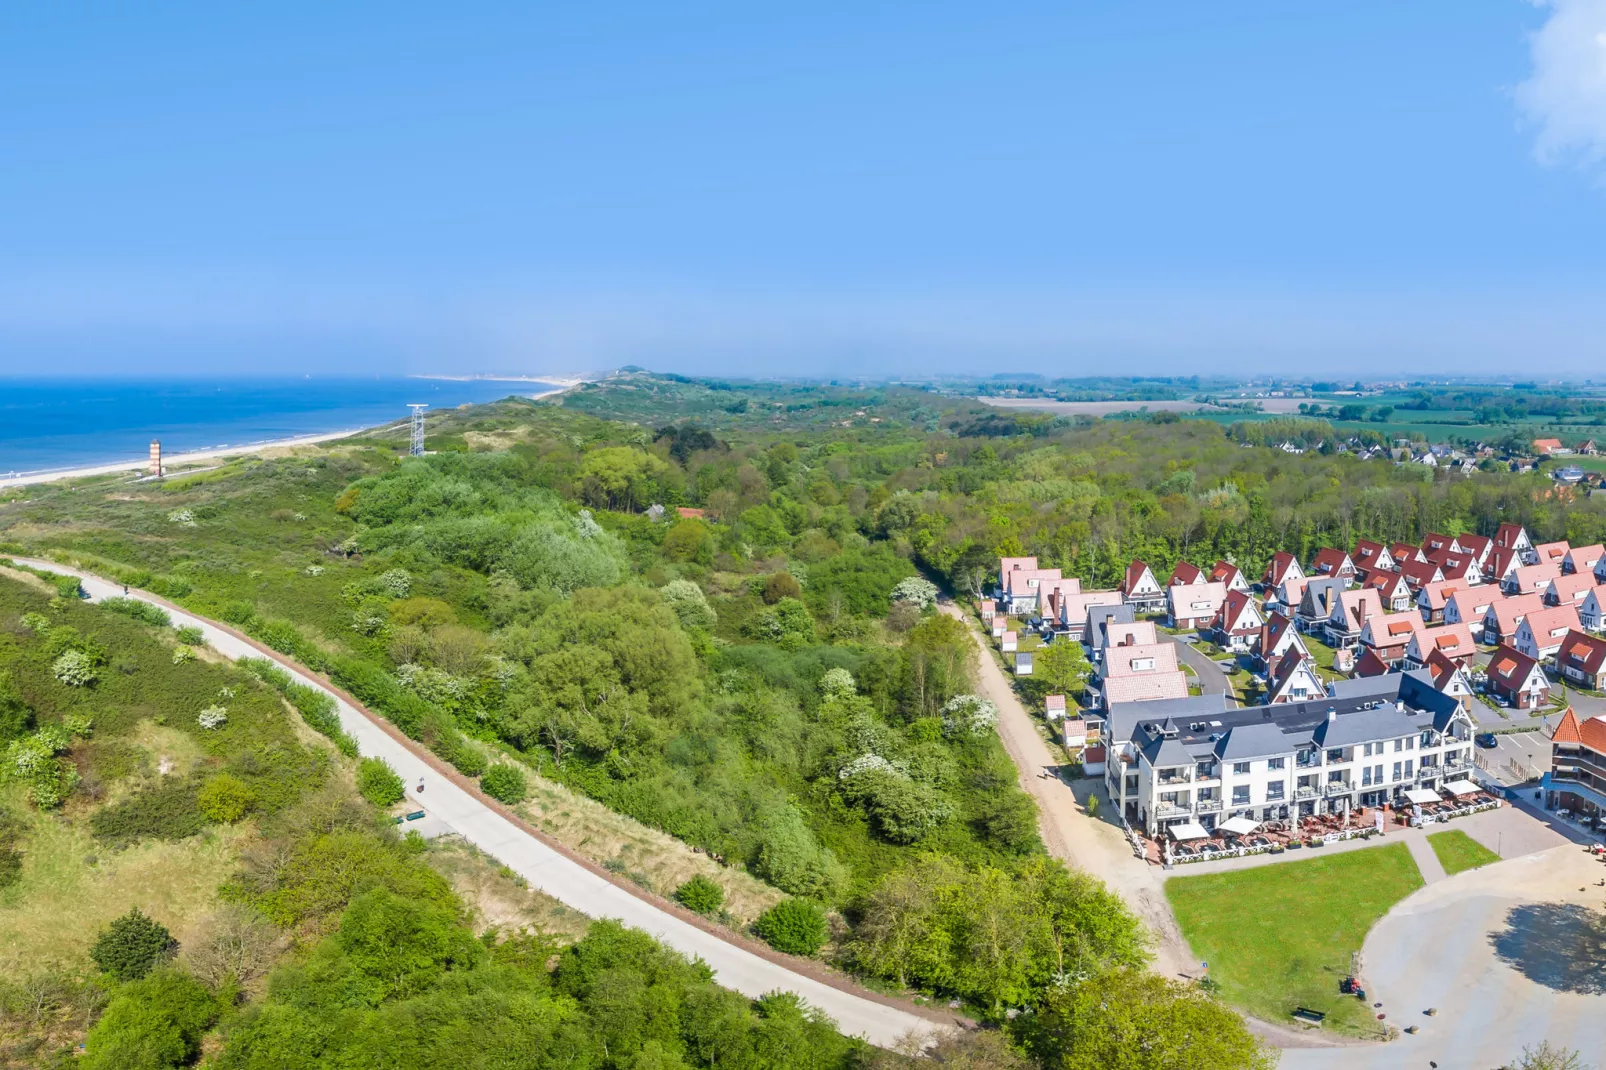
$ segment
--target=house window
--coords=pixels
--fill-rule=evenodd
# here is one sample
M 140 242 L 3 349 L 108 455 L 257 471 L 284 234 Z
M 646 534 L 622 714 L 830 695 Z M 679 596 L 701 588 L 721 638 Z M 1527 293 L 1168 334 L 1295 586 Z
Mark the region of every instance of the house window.
M 1393 741 L 1393 750 L 1397 753 L 1402 751 L 1404 743 L 1403 739 L 1397 739 Z
M 1371 786 L 1373 782 L 1373 776 L 1372 767 L 1368 766 L 1362 768 L 1362 786 L 1367 787 Z
M 1328 778 L 1328 783 L 1342 783 L 1344 779 L 1344 775 L 1342 771 L 1330 771 Z
M 1394 762 L 1392 769 L 1392 779 L 1398 782 L 1401 778 L 1401 774 L 1402 766 L 1400 762 Z
M 1405 740 L 1405 750 L 1410 751 L 1415 749 L 1415 737 L 1407 737 Z
M 1233 767 L 1233 773 L 1236 775 L 1248 775 L 1250 771 L 1251 762 L 1236 762 Z
M 1267 766 L 1268 770 L 1283 770 L 1285 767 L 1285 758 L 1279 757 L 1268 759 Z
M 1338 763 L 1344 761 L 1344 753 L 1342 749 L 1328 749 L 1326 759 L 1328 763 Z
M 1232 801 L 1233 805 L 1246 805 L 1250 803 L 1249 787 L 1247 785 L 1234 787 Z
M 1279 780 L 1267 783 L 1266 800 L 1268 802 L 1282 801 L 1284 797 L 1284 781 Z
M 1413 774 L 1413 761 L 1408 759 L 1404 764 L 1404 774 L 1406 778 L 1410 778 Z
M 1134 659 L 1131 663 L 1131 667 L 1133 671 L 1140 671 L 1153 670 L 1155 663 L 1155 659 L 1151 658 Z
M 1421 747 L 1427 747 L 1432 745 L 1432 734 L 1431 730 L 1425 730 L 1420 735 L 1419 740 Z

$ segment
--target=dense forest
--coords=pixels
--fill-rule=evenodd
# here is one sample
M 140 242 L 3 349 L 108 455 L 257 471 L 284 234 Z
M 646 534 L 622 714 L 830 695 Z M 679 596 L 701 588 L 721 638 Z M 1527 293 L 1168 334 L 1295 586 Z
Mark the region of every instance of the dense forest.
M 1319 451 L 1298 456 L 1256 445 L 1221 424 L 1169 415 L 1093 421 L 1004 413 L 923 390 L 710 383 L 632 373 L 542 405 L 516 399 L 431 416 L 427 457 L 408 458 L 384 432 L 284 457 L 244 458 L 216 470 L 132 487 L 111 478 L 33 489 L 0 507 L 0 533 L 10 552 L 51 555 L 155 591 L 235 625 L 330 677 L 501 799 L 552 784 L 585 797 L 770 889 L 763 917 L 741 916 L 700 893 L 651 883 L 639 859 L 597 856 L 616 872 L 738 927 L 897 991 L 961 1001 L 976 1017 L 1007 1023 L 1017 1056 L 1050 1062 L 1097 1035 L 1084 1027 L 1091 993 L 1142 984 L 1149 937 L 1117 896 L 1044 853 L 1032 807 L 992 729 L 995 710 L 974 695 L 976 647 L 966 627 L 932 607 L 940 585 L 964 594 L 984 587 L 1000 554 L 1032 553 L 1097 585 L 1114 585 L 1133 555 L 1156 567 L 1228 557 L 1254 573 L 1277 548 L 1307 558 L 1319 546 L 1526 524 L 1536 536 L 1596 542 L 1606 531 L 1600 502 L 1559 498 L 1547 479 L 1499 474 L 1454 476 Z M 225 883 L 234 901 L 295 938 L 281 979 L 244 1001 L 209 988 L 207 1026 L 232 1038 L 223 1065 L 270 1065 L 290 1036 L 321 1038 L 295 1056 L 312 1061 L 399 1029 L 420 999 L 445 1021 L 480 1006 L 517 1006 L 532 1032 L 507 1040 L 557 1051 L 587 1029 L 587 951 L 542 951 L 541 933 L 476 933 L 428 864 L 338 806 L 262 802 L 249 819 L 281 846 L 271 873 L 249 858 Z M 705 980 L 618 932 L 595 931 L 579 943 L 650 989 L 689 1008 Z M 1263 1058 L 1235 1018 L 1195 990 L 1162 986 L 1152 998 L 1207 1019 L 1223 1052 L 1195 1065 L 1250 1066 Z M 782 1003 L 741 1006 L 747 1045 L 761 1051 L 768 1031 L 817 1031 L 821 1063 L 861 1058 L 806 1012 Z M 348 849 L 395 877 L 318 900 L 315 926 L 278 881 L 349 865 Z M 417 984 L 372 987 L 364 961 L 400 929 L 419 938 Z M 686 1012 L 673 1034 L 649 1039 L 689 1065 L 707 1065 L 702 1012 Z M 374 993 L 349 1020 L 320 1018 L 333 990 Z M 594 1038 L 599 1066 L 624 1065 L 611 1041 Z M 247 768 L 235 778 L 267 801 Z

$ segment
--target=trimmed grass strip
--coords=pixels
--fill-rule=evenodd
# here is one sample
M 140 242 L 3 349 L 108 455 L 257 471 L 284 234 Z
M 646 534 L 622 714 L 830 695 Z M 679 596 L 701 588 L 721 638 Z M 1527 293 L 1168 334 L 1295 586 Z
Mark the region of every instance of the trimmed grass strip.
M 1271 1023 L 1288 1024 L 1293 1011 L 1301 1006 L 1326 1013 L 1326 1027 L 1349 1034 L 1373 1034 L 1377 1029 L 1369 1006 L 1339 992 L 1340 982 L 1349 974 L 1352 953 L 1360 948 L 1368 931 L 1393 905 L 1425 884 L 1404 843 L 1206 875 L 1172 877 L 1164 889 L 1196 958 L 1209 963 L 1209 975 L 1226 1001 Z
M 1480 867 L 1500 860 L 1498 855 L 1473 839 L 1463 830 L 1449 830 L 1428 835 L 1427 840 L 1445 871 L 1449 875 Z

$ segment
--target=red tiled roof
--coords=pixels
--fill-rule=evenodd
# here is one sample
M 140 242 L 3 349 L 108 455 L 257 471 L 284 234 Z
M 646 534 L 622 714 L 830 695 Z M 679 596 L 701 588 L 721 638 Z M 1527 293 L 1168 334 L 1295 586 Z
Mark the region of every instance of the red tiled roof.
M 1592 676 L 1598 675 L 1606 665 L 1606 642 L 1578 630 L 1572 630 L 1565 638 L 1557 654 L 1557 668 L 1567 666 L 1584 672 Z
M 699 508 L 685 507 L 677 507 L 677 513 L 681 518 L 690 519 L 703 519 L 705 516 L 705 511 Z
M 1347 565 L 1353 566 L 1353 562 L 1345 552 L 1332 548 L 1321 548 L 1313 558 L 1311 571 L 1312 575 L 1335 576 Z
M 1205 581 L 1203 571 L 1189 562 L 1182 560 L 1177 562 L 1167 582 L 1167 586 L 1188 585 Z
M 1108 677 L 1104 682 L 1105 700 L 1107 704 L 1140 701 L 1148 701 L 1187 697 L 1187 678 L 1181 670 L 1168 672 L 1146 673 L 1133 676 Z
M 1280 585 L 1290 568 L 1297 565 L 1297 560 L 1292 554 L 1285 551 L 1278 551 L 1273 554 L 1263 576 L 1263 582 L 1272 586 Z
M 1427 584 L 1422 588 L 1427 597 L 1428 608 L 1435 611 L 1442 610 L 1448 602 L 1457 592 L 1467 589 L 1469 585 L 1462 579 L 1448 579 L 1441 581 Z
M 1508 549 L 1516 547 L 1519 537 L 1526 534 L 1522 525 L 1516 524 L 1501 524 L 1494 538 L 1495 546 Z
M 1123 594 L 1130 595 L 1149 568 L 1145 562 L 1140 559 L 1135 559 L 1128 565 L 1121 589 Z
M 1538 664 L 1536 660 L 1507 645 L 1501 645 L 1491 657 L 1487 672 L 1489 677 L 1510 688 L 1520 687 L 1529 677 Z
M 1389 665 L 1381 659 L 1375 651 L 1367 647 L 1356 663 L 1353 673 L 1354 677 L 1372 677 L 1384 675 L 1392 671 Z

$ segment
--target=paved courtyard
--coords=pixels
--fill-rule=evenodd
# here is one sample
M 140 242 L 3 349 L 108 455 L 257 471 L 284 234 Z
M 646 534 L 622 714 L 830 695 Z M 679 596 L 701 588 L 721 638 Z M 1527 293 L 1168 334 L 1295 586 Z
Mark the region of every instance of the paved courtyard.
M 1436 1066 L 1477 1070 L 1505 1065 L 1526 1047 L 1545 1040 L 1580 1050 L 1593 1063 L 1606 1046 L 1606 906 L 1606 866 L 1589 856 L 1580 844 L 1569 842 L 1434 882 L 1397 905 L 1370 932 L 1363 948 L 1363 974 L 1372 998 L 1395 1027 L 1418 1026 L 1420 1031 L 1385 1044 L 1285 1050 L 1281 1066 L 1286 1070 L 1390 1070 Z M 1513 837 L 1561 836 L 1521 811 L 1506 809 L 1507 823 Z M 1486 842 L 1488 827 L 1473 831 L 1471 820 L 1455 823 Z M 1509 838 L 1503 845 L 1509 855 L 1515 849 Z

